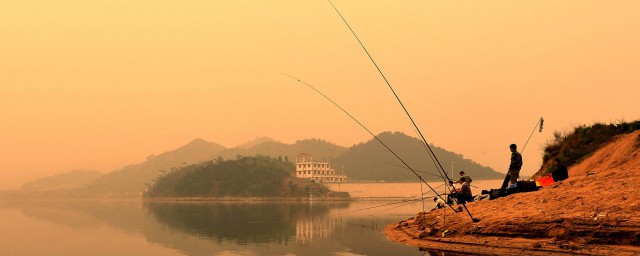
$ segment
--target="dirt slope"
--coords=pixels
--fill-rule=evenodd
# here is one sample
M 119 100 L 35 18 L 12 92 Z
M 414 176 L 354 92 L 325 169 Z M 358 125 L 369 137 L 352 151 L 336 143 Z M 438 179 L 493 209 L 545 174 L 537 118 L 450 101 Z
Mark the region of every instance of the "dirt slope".
M 638 140 L 640 130 L 632 133 L 621 135 L 597 151 L 584 161 L 569 168 L 569 179 L 552 185 L 537 192 L 521 193 L 494 200 L 469 203 L 468 208 L 475 218 L 480 218 L 479 222 L 473 223 L 467 213 L 455 213 L 450 209 L 421 213 L 411 219 L 390 225 L 385 229 L 385 233 L 390 240 L 420 247 L 428 247 L 446 251 L 454 251 L 478 254 L 485 253 L 508 255 L 521 254 L 523 250 L 530 254 L 548 255 L 566 253 L 614 255 L 640 255 L 640 193 L 637 188 L 640 183 L 640 148 Z M 443 230 L 449 230 L 443 238 Z

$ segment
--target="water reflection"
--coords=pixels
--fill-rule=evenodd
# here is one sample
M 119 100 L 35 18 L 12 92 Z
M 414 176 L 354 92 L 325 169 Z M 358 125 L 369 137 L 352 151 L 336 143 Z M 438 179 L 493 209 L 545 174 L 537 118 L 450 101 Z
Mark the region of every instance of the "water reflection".
M 145 204 L 145 209 L 159 222 L 167 225 L 172 229 L 221 241 L 231 241 L 241 244 L 261 244 L 274 242 L 288 244 L 292 237 L 300 238 L 304 241 L 306 237 L 311 238 L 323 232 L 327 238 L 329 233 L 325 220 L 317 217 L 327 215 L 330 208 L 345 208 L 349 206 L 347 202 L 329 204 L 313 205 L 305 203 L 205 203 L 165 203 L 151 202 Z
M 61 249 L 60 253 L 66 255 L 86 255 L 93 248 L 108 241 L 111 251 L 93 251 L 93 255 L 310 255 L 443 255 L 438 253 L 420 251 L 415 248 L 388 242 L 381 232 L 385 225 L 412 215 L 422 207 L 418 204 L 410 205 L 388 211 L 384 215 L 374 214 L 382 208 L 373 208 L 369 211 L 353 211 L 385 204 L 385 202 L 290 203 L 286 202 L 222 203 L 184 203 L 85 201 L 44 201 L 40 202 L 15 202 L 0 206 L 0 220 L 9 218 L 16 222 L 14 230 L 1 230 L 0 235 L 12 236 L 21 231 L 18 226 L 29 227 L 29 234 L 25 233 L 24 238 L 38 233 L 55 235 L 67 240 L 80 240 L 84 243 Z M 51 245 L 43 244 L 41 248 L 29 248 L 31 255 L 46 255 L 51 253 Z M 12 244 L 2 246 L 10 251 L 21 251 L 23 248 L 11 248 Z M 10 212 L 17 212 L 20 217 Z M 133 247 L 137 253 L 132 254 Z

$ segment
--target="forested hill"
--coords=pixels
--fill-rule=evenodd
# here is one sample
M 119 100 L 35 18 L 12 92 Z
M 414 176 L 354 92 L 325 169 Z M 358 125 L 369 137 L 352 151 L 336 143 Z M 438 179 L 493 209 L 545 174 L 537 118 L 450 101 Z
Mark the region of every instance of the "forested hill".
M 314 159 L 323 160 L 328 161 L 343 154 L 348 149 L 325 140 L 319 139 L 306 139 L 304 140 L 300 140 L 293 144 L 286 144 L 275 141 L 266 141 L 249 148 L 237 147 L 224 150 L 218 153 L 218 156 L 224 159 L 232 159 L 238 156 L 245 156 L 264 155 L 278 158 L 279 157 L 285 158 L 294 163 L 297 155 L 303 153 L 307 153 L 313 155 Z
M 74 189 L 65 194 L 82 197 L 138 197 L 147 184 L 153 183 L 156 178 L 175 169 L 198 163 L 214 160 L 218 161 L 241 158 L 247 156 L 265 155 L 286 162 L 295 163 L 297 154 L 306 153 L 313 155 L 313 161 L 329 161 L 339 174 L 344 166 L 344 174 L 348 176 L 350 181 L 416 181 L 410 171 L 392 165 L 402 165 L 379 142 L 372 140 L 348 148 L 337 145 L 322 139 L 307 139 L 298 141 L 293 144 L 287 144 L 263 137 L 233 148 L 226 148 L 218 144 L 200 139 L 195 140 L 177 149 L 157 155 L 151 155 L 143 162 L 127 166 L 101 176 L 91 183 L 82 188 Z M 379 135 L 382 140 L 386 143 L 415 169 L 433 172 L 434 168 L 419 140 L 397 132 L 386 132 Z M 456 161 L 455 170 L 464 170 L 475 179 L 481 179 L 502 178 L 503 175 L 452 152 L 447 151 L 441 148 L 431 145 L 437 156 L 445 167 L 450 167 L 451 161 Z M 424 174 L 423 178 L 428 180 L 436 177 Z
M 154 184 L 150 185 L 144 196 L 148 198 L 174 198 L 197 197 L 214 198 L 237 197 L 297 197 L 302 198 L 308 196 L 310 187 L 314 187 L 317 193 L 326 194 L 330 190 L 319 184 L 315 184 L 308 180 L 298 179 L 292 176 L 296 167 L 292 163 L 265 156 L 258 156 L 254 157 L 243 157 L 233 160 L 211 161 L 179 168 L 159 177 Z
M 409 170 L 394 156 L 376 140 L 372 140 L 353 146 L 344 153 L 333 160 L 332 165 L 339 173 L 344 165 L 345 173 L 351 181 L 414 181 L 418 178 Z M 426 180 L 436 180 L 441 179 L 437 174 L 435 166 L 419 139 L 411 137 L 399 132 L 384 132 L 377 136 L 408 164 L 415 170 L 432 174 L 418 173 Z M 430 146 L 438 159 L 445 169 L 450 172 L 451 161 L 455 162 L 455 168 L 456 172 L 463 170 L 473 178 L 484 179 L 502 178 L 504 174 L 499 173 L 488 167 L 481 165 L 458 154 L 446 150 L 431 144 Z M 457 172 L 452 178 L 459 177 Z

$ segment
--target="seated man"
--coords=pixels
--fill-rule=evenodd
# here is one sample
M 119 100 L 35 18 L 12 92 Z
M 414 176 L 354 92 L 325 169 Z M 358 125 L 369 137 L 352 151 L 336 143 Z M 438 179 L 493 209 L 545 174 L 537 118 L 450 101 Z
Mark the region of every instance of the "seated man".
M 467 202 L 472 202 L 473 200 L 473 196 L 469 185 L 464 178 L 462 178 L 457 182 L 461 185 L 460 192 L 456 194 L 458 203 L 460 204 L 464 204 Z
M 552 177 L 555 182 L 561 181 L 567 179 L 568 177 L 568 171 L 567 167 L 562 164 L 560 160 L 561 159 L 556 158 L 554 164 L 556 168 L 552 172 Z

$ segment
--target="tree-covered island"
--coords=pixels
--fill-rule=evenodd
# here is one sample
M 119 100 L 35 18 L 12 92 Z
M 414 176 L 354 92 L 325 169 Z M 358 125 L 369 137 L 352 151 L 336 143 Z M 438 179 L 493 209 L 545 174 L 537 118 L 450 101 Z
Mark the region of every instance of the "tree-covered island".
M 311 193 L 322 198 L 347 198 L 349 194 L 330 191 L 327 187 L 307 180 L 296 178 L 294 174 L 295 167 L 293 163 L 277 158 L 257 155 L 259 156 L 239 156 L 233 160 L 227 160 L 219 159 L 186 166 L 171 171 L 156 178 L 153 184 L 147 184 L 147 188 L 143 194 L 146 199 L 236 199 L 248 198 L 265 199 L 269 198 L 282 199 L 307 199 Z

